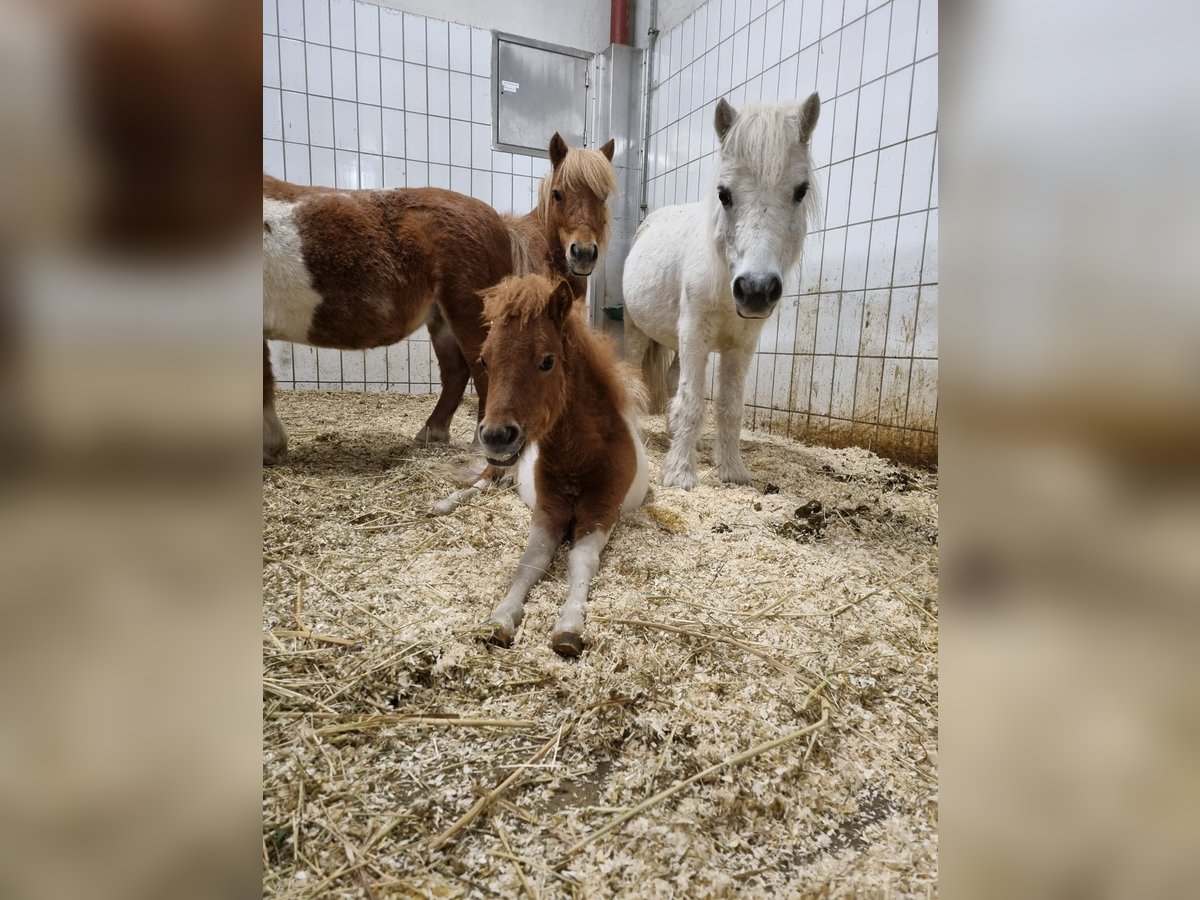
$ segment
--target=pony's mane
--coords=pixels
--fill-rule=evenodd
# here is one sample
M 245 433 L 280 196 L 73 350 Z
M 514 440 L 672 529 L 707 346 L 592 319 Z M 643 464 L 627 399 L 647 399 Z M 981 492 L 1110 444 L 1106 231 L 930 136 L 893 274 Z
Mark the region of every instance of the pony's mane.
M 508 277 L 483 293 L 485 322 L 493 322 L 517 319 L 523 326 L 537 318 L 547 315 L 549 302 L 557 281 L 540 274 L 535 273 L 519 277 Z
M 564 189 L 571 190 L 582 188 L 589 190 L 597 197 L 606 198 L 617 190 L 616 174 L 611 162 L 600 151 L 582 148 L 570 148 L 557 171 Z M 544 176 L 539 184 L 537 212 L 539 219 L 545 221 L 551 201 L 552 187 L 555 170 Z M 611 216 L 607 219 L 601 242 L 607 245 Z

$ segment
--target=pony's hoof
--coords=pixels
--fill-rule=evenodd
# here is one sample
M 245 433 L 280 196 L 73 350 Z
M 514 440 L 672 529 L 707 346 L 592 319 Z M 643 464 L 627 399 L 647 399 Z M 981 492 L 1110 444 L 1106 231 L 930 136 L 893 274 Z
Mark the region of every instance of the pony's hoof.
M 488 620 L 484 626 L 484 634 L 486 643 L 507 649 L 511 647 L 515 632 L 515 628 L 494 620 Z
M 274 466 L 282 464 L 287 460 L 288 454 L 286 446 L 268 449 L 264 447 L 262 459 L 264 466 Z
M 418 433 L 414 439 L 416 443 L 423 444 L 449 444 L 449 432 L 447 428 L 432 427 L 427 423 Z
M 579 657 L 584 649 L 584 642 L 581 636 L 572 632 L 559 632 L 551 636 L 551 647 L 556 653 L 568 657 Z
M 742 485 L 750 483 L 751 479 L 751 474 L 747 468 L 741 464 L 737 466 L 723 466 L 718 469 L 718 474 L 719 480 L 725 483 L 729 483 Z
M 662 484 L 666 487 L 677 487 L 686 490 L 692 490 L 698 483 L 698 479 L 695 473 L 686 471 L 669 471 L 662 474 Z

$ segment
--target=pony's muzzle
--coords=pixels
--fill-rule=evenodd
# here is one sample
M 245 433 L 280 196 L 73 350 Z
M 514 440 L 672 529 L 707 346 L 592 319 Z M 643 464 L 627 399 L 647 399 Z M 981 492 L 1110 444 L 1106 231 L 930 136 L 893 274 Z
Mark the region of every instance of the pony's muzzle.
M 599 256 L 599 245 L 595 242 L 573 242 L 568 246 L 568 262 L 573 273 L 577 275 L 589 275 L 594 268 Z
M 519 427 L 511 423 L 497 426 L 481 423 L 478 429 L 478 436 L 486 457 L 491 464 L 499 466 L 510 466 L 514 464 L 524 445 L 524 437 Z
M 752 273 L 738 276 L 734 279 L 732 290 L 738 314 L 745 318 L 764 318 L 769 316 L 782 295 L 783 286 L 781 278 L 776 273 Z

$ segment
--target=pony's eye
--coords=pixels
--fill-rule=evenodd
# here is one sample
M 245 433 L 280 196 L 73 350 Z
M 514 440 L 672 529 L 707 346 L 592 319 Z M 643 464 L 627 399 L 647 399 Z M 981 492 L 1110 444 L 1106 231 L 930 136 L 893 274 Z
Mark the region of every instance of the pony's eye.
M 554 201 L 559 203 L 563 202 L 563 196 L 559 190 L 553 190 L 552 194 Z
M 718 197 L 721 203 L 725 208 L 729 208 L 732 204 L 732 196 L 729 190 L 723 186 L 718 186 Z
M 539 369 L 542 371 L 548 371 L 552 369 L 554 362 L 554 358 L 551 356 L 546 356 L 541 362 Z
M 486 361 L 482 357 L 478 360 L 484 372 L 488 371 L 488 365 Z
M 808 189 L 808 182 L 795 186 L 793 197 L 794 202 L 799 202 L 803 200 L 807 193 Z

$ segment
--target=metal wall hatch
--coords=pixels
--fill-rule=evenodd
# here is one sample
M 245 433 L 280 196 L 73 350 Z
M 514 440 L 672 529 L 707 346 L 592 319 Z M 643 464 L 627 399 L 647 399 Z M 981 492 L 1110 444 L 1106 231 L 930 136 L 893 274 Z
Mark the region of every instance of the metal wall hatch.
M 550 138 L 557 131 L 570 146 L 583 146 L 585 142 L 589 53 L 510 34 L 493 32 L 492 79 L 493 143 L 497 150 L 546 157 Z

